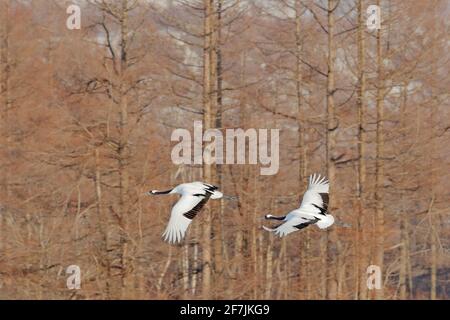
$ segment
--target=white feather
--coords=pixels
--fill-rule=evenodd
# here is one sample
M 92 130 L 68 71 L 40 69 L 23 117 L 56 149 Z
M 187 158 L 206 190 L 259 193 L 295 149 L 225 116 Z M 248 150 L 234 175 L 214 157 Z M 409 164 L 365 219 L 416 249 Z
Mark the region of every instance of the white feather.
M 223 194 L 215 187 L 209 184 L 197 181 L 190 183 L 184 183 L 179 185 L 172 189 L 171 194 L 176 193 L 181 195 L 180 199 L 176 202 L 171 211 L 170 219 L 166 228 L 162 235 L 163 239 L 171 244 L 181 242 L 185 236 L 188 228 L 192 220 L 183 215 L 187 213 L 197 206 L 200 202 L 206 198 L 217 199 L 222 198 Z M 157 192 L 157 190 L 153 190 L 152 192 Z
M 325 229 L 334 224 L 334 217 L 329 214 L 322 214 L 323 209 L 326 209 L 321 194 L 329 194 L 329 181 L 319 175 L 314 174 L 309 177 L 309 184 L 299 208 L 294 210 L 287 214 L 284 220 L 284 223 L 273 229 L 263 227 L 265 230 L 270 231 L 281 237 L 300 229 L 295 226 L 308 223 L 316 224 L 318 228 Z M 270 218 L 272 215 L 266 215 L 266 218 Z

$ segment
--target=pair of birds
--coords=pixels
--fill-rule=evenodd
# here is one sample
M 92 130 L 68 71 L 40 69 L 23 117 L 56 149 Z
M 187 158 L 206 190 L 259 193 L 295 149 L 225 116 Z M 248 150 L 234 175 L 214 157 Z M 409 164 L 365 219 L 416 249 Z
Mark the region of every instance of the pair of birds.
M 331 226 L 334 222 L 334 217 L 328 213 L 329 193 L 329 183 L 326 178 L 315 174 L 309 177 L 309 184 L 302 201 L 300 207 L 283 216 L 274 216 L 270 214 L 265 215 L 265 219 L 284 221 L 274 228 L 262 227 L 267 231 L 272 232 L 281 237 L 314 224 L 321 229 L 325 229 Z M 172 189 L 163 191 L 153 190 L 146 194 L 151 195 L 174 194 L 176 193 L 181 195 L 180 199 L 173 207 L 168 225 L 163 234 L 164 240 L 173 244 L 181 241 L 185 236 L 187 230 L 191 222 L 210 199 L 219 199 L 225 196 L 215 186 L 207 183 L 199 182 L 181 184 Z

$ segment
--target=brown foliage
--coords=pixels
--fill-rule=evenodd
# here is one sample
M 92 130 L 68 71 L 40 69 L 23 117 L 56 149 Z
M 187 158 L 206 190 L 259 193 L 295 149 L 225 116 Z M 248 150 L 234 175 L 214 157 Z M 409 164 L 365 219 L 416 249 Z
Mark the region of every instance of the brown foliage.
M 34 1 L 0 0 L 0 84 L 0 299 L 172 299 L 187 298 L 245 299 L 427 299 L 448 299 L 449 241 L 449 107 L 448 4 L 443 1 L 380 1 L 383 20 L 381 31 L 371 32 L 363 25 L 367 1 L 328 1 L 327 8 L 313 1 L 285 0 L 276 1 L 190 0 L 168 2 L 88 1 L 82 7 L 82 30 L 66 29 L 66 1 Z M 279 128 L 280 132 L 280 170 L 275 176 L 260 176 L 259 165 L 174 165 L 171 160 L 171 131 L 176 128 L 192 129 L 194 120 L 204 120 L 205 128 Z M 334 226 L 327 233 L 312 226 L 280 240 L 261 230 L 263 214 L 288 212 L 296 207 L 305 188 L 307 176 L 315 171 L 331 176 L 331 209 L 336 219 L 351 224 L 350 228 Z M 223 192 L 239 199 L 207 204 L 208 208 L 198 214 L 182 245 L 171 246 L 160 240 L 175 197 L 153 198 L 142 196 L 145 191 L 203 179 L 219 184 Z M 366 268 L 373 263 L 382 266 L 383 290 L 375 292 L 365 288 Z M 80 266 L 82 274 L 81 290 L 66 289 L 66 267 L 74 264 Z

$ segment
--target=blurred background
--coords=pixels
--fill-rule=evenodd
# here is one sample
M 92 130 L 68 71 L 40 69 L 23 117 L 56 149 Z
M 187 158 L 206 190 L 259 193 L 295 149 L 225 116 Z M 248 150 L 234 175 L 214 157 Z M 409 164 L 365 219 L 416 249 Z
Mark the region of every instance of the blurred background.
M 450 201 L 449 19 L 449 1 L 351 0 L 178 0 L 53 1 L 0 0 L 0 299 L 447 299 L 450 294 Z M 280 170 L 276 175 L 262 176 L 259 165 L 173 165 L 171 134 L 177 128 L 193 129 L 194 120 L 202 120 L 205 128 L 280 129 Z M 333 227 L 326 232 L 312 226 L 280 240 L 261 229 L 265 213 L 280 215 L 298 207 L 310 173 L 326 175 L 331 181 L 330 212 L 351 228 Z M 226 194 L 236 196 L 235 200 L 210 201 L 190 226 L 186 239 L 179 245 L 168 245 L 160 239 L 177 196 L 147 197 L 142 193 L 196 180 L 217 184 Z M 68 290 L 66 268 L 77 264 L 81 271 L 81 290 Z M 382 287 L 376 291 L 367 289 L 368 266 L 380 266 Z M 367 25 L 369 4 L 380 6 L 381 29 L 370 30 Z M 67 27 L 73 3 L 81 9 L 81 28 L 72 30 Z

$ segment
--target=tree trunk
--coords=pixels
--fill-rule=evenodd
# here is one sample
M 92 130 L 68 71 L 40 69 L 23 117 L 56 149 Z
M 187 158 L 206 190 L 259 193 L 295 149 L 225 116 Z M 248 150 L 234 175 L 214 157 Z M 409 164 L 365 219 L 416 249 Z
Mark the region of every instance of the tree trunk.
M 438 240 L 436 228 L 434 222 L 433 212 L 431 208 L 430 213 L 430 221 L 431 226 L 430 237 L 430 245 L 431 257 L 430 261 L 431 265 L 430 280 L 431 285 L 430 288 L 430 300 L 436 300 L 437 294 L 437 265 L 438 257 L 437 250 Z
M 122 230 L 119 232 L 123 235 L 119 238 L 123 239 L 121 259 L 122 276 L 122 287 L 121 294 L 122 298 L 127 298 L 129 287 L 129 276 L 132 271 L 129 250 L 130 240 L 128 239 L 129 229 L 128 227 L 130 219 L 128 206 L 129 200 L 129 180 L 128 165 L 129 157 L 128 134 L 128 103 L 126 83 L 126 79 L 128 64 L 128 0 L 122 0 L 122 5 L 121 14 L 122 18 L 121 23 L 121 41 L 120 48 L 121 52 L 120 61 L 119 88 L 120 92 L 119 103 L 120 112 L 119 123 L 119 136 L 118 159 L 120 182 L 119 180 L 120 195 L 119 204 Z
M 301 64 L 302 66 L 301 57 L 302 53 L 301 40 L 301 11 L 300 0 L 296 0 L 296 4 L 295 8 L 296 10 L 295 15 L 296 30 L 295 28 L 296 50 L 296 90 L 297 106 L 298 128 L 298 137 L 299 141 L 298 145 L 299 149 L 299 176 L 300 192 L 302 192 L 304 185 L 304 181 L 306 174 L 306 168 L 305 164 L 306 158 L 306 152 L 304 138 L 304 115 L 302 109 L 302 77 Z
M 296 52 L 295 50 L 296 58 L 296 66 L 295 73 L 296 87 L 298 134 L 299 166 L 299 189 L 298 193 L 301 194 L 305 189 L 306 165 L 306 154 L 307 152 L 305 142 L 305 116 L 302 109 L 302 63 L 301 58 L 302 54 L 301 31 L 301 0 L 295 0 L 295 32 Z M 301 239 L 301 245 L 302 249 L 301 251 L 300 274 L 299 280 L 303 290 L 302 289 L 303 294 L 309 295 L 308 287 L 310 284 L 310 279 L 308 278 L 309 250 L 309 232 L 305 232 L 303 237 Z
M 430 249 L 431 253 L 430 262 L 430 300 L 437 300 L 437 286 L 438 258 L 439 260 L 438 251 L 439 237 L 438 224 L 439 226 L 438 217 L 438 213 L 434 209 L 434 204 L 436 197 L 436 181 L 435 176 L 436 164 L 434 160 L 434 157 L 436 153 L 436 144 L 435 129 L 437 126 L 437 122 L 435 121 L 436 101 L 435 99 L 430 106 L 430 111 L 429 130 L 430 135 L 429 140 L 429 153 L 427 157 L 429 160 L 429 168 L 431 200 L 428 213 L 429 217 L 430 231 Z M 438 71 L 435 62 L 431 67 L 431 73 L 434 78 L 438 79 Z M 436 57 L 436 50 L 433 46 L 432 51 L 433 57 Z M 435 97 L 434 88 L 431 88 L 432 97 Z M 439 27 L 435 21 L 434 24 L 434 28 L 438 29 Z
M 430 139 L 429 137 L 430 145 L 429 157 L 430 167 L 430 182 L 431 200 L 428 212 L 430 229 L 430 255 L 431 253 L 430 262 L 430 300 L 436 300 L 437 296 L 437 276 L 438 254 L 438 241 L 437 218 L 433 208 L 435 200 L 435 174 L 434 172 L 435 168 L 434 164 L 433 157 L 435 153 L 434 130 L 433 130 L 435 121 L 434 120 L 434 115 L 435 105 L 431 105 L 430 116 Z M 436 74 L 434 69 L 432 74 Z
M 104 252 L 108 252 L 109 248 L 109 238 L 108 234 L 110 225 L 110 222 L 108 217 L 103 209 L 102 191 L 101 184 L 100 159 L 99 151 L 96 147 L 94 151 L 95 171 L 95 186 L 96 202 L 97 202 L 96 206 L 98 221 L 99 230 L 101 231 L 102 239 L 103 237 L 101 247 Z M 102 254 L 102 259 L 105 266 L 106 278 L 106 286 L 105 293 L 106 299 L 110 299 L 110 270 L 111 266 L 107 255 L 103 256 Z
M 213 56 L 215 59 L 215 70 L 216 92 L 215 124 L 214 122 L 214 126 L 223 133 L 222 126 L 222 63 L 221 38 L 222 0 L 216 0 L 217 3 L 214 22 L 213 39 Z M 224 257 L 222 248 L 223 244 L 223 226 L 224 204 L 224 199 L 222 198 L 218 203 L 218 208 L 214 204 L 215 218 L 216 223 L 213 224 L 214 244 L 214 280 L 216 287 L 221 288 L 223 287 L 224 272 L 223 271 L 223 257 Z M 219 187 L 223 187 L 223 173 L 221 165 L 215 165 L 216 169 L 216 180 Z
M 200 228 L 198 224 L 194 224 L 192 230 L 193 235 L 194 233 L 194 241 L 192 257 L 192 270 L 194 270 L 193 274 L 192 275 L 190 286 L 192 295 L 196 295 L 198 291 L 198 289 L 197 291 L 199 272 L 198 274 L 199 266 L 199 248 L 198 243 L 200 239 L 200 232 L 199 230 Z
M 214 0 L 204 0 L 204 33 L 203 56 L 203 129 L 207 130 L 214 127 L 215 116 L 214 111 L 214 105 L 212 96 L 214 90 L 216 62 L 214 50 L 215 46 L 213 37 L 214 27 Z M 204 217 L 202 248 L 203 267 L 202 278 L 202 288 L 203 298 L 207 299 L 211 298 L 212 255 L 211 230 L 211 225 L 212 221 L 210 208 L 206 207 L 203 213 Z M 213 183 L 214 175 L 214 169 L 213 165 L 203 164 L 203 178 L 206 182 Z
M 257 299 L 258 294 L 259 290 L 258 285 L 258 265 L 257 256 L 258 252 L 257 239 L 257 233 L 260 232 L 258 225 L 258 221 L 259 207 L 257 199 L 259 199 L 259 192 L 257 175 L 255 173 L 254 178 L 254 209 L 252 212 L 252 217 L 251 222 L 252 226 L 251 231 L 251 263 L 253 264 L 253 268 L 251 270 L 253 274 L 252 278 L 253 280 L 253 299 Z
M 335 61 L 336 55 L 334 33 L 334 26 L 335 22 L 334 15 L 334 11 L 339 3 L 335 0 L 328 0 L 328 55 L 327 62 L 328 66 L 327 87 L 327 120 L 326 143 L 326 154 L 328 178 L 331 184 L 335 183 L 335 165 L 332 153 L 335 147 L 336 134 L 337 126 L 338 126 L 335 115 L 334 96 L 335 91 L 334 72 Z M 336 253 L 337 235 L 334 227 L 327 231 L 326 256 L 326 274 L 327 279 L 326 290 L 326 295 L 327 299 L 336 299 L 337 295 L 337 265 L 335 264 L 334 257 Z M 330 198 L 329 211 L 334 213 L 333 193 L 331 189 Z
M 407 290 L 408 286 L 407 283 L 407 279 L 409 260 L 409 237 L 408 218 L 407 211 L 405 207 L 405 202 L 404 191 L 402 191 L 401 200 L 400 227 L 401 244 L 399 282 L 400 300 L 407 300 Z M 402 92 L 401 108 L 400 112 L 401 120 L 401 127 L 404 132 L 403 135 L 406 136 L 407 134 L 406 108 L 407 96 L 407 89 L 409 83 L 405 82 Z M 405 156 L 402 156 L 402 178 L 407 176 Z
M 271 296 L 273 284 L 273 249 L 272 251 L 273 245 L 274 235 L 270 234 L 269 235 L 269 242 L 267 246 L 266 259 L 266 278 L 265 295 L 265 299 L 271 299 Z
M 11 67 L 9 59 L 9 6 L 10 8 L 9 0 L 6 0 L 3 4 L 1 16 L 2 20 L 0 27 L 0 96 L 1 100 L 0 111 L 0 136 L 1 154 L 0 170 L 1 174 L 0 179 L 0 185 L 1 190 L 0 199 L 0 232 L 1 236 L 0 241 L 0 251 L 4 248 L 7 238 L 7 219 L 9 203 L 9 163 L 10 159 L 9 152 L 10 136 L 9 127 L 9 109 L 11 108 L 10 93 L 10 69 Z
M 405 301 L 406 297 L 407 289 L 406 281 L 407 263 L 407 257 L 406 234 L 406 213 L 403 207 L 401 214 L 400 230 L 401 236 L 400 259 L 399 282 L 400 299 Z
M 357 198 L 357 227 L 355 248 L 356 247 L 355 261 L 356 278 L 355 295 L 357 299 L 367 299 L 366 271 L 368 264 L 368 259 L 366 249 L 366 232 L 364 232 L 365 218 L 364 207 L 365 209 L 364 194 L 366 186 L 366 139 L 365 122 L 366 102 L 365 97 L 366 87 L 365 64 L 365 37 L 364 33 L 366 28 L 364 11 L 363 0 L 359 0 L 358 5 L 358 93 L 357 101 L 358 107 L 358 165 Z
M 375 196 L 376 206 L 375 229 L 376 240 L 375 241 L 375 256 L 374 261 L 377 266 L 379 266 L 383 274 L 384 260 L 384 187 L 384 90 L 383 67 L 382 44 L 382 29 L 378 29 L 376 36 L 377 60 L 377 81 L 376 104 L 377 115 L 376 136 L 376 185 Z M 383 283 L 381 288 L 376 291 L 376 299 L 383 299 Z M 380 0 L 378 0 L 376 5 L 380 6 Z
M 431 254 L 430 261 L 430 300 L 436 300 L 437 282 L 437 240 L 438 242 L 437 236 L 436 229 L 434 224 L 433 209 L 435 198 L 434 192 L 432 193 L 430 202 L 428 210 L 428 215 L 430 230 L 430 250 Z

